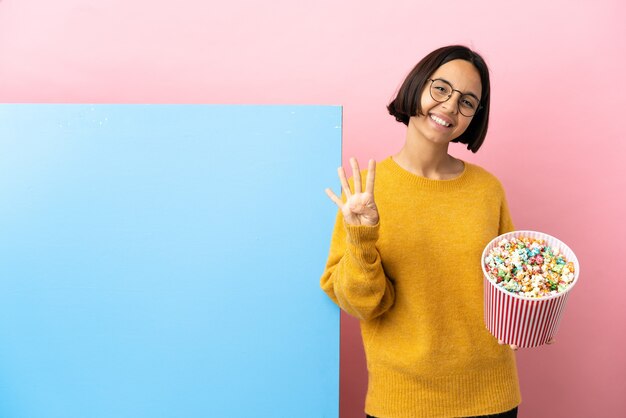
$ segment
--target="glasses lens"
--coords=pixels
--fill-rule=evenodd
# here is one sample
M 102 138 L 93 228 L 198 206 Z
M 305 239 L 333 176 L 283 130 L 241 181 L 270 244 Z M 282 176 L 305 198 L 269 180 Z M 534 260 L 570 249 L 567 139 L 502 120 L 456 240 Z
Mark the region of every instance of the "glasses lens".
M 444 102 L 448 100 L 452 92 L 452 87 L 446 82 L 442 80 L 433 80 L 431 84 L 430 93 L 433 99 L 439 102 Z
M 473 116 L 477 111 L 479 106 L 479 102 L 474 96 L 470 95 L 463 95 L 459 100 L 459 111 L 465 116 Z

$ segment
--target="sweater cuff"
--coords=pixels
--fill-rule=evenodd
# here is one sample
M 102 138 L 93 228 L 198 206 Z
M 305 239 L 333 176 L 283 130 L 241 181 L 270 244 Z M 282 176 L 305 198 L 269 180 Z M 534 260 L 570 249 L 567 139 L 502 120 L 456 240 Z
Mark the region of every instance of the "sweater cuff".
M 358 246 L 370 244 L 375 244 L 378 238 L 380 223 L 376 223 L 378 224 L 372 226 L 364 225 L 345 225 L 346 229 L 348 242 L 354 245 L 358 245 Z
M 378 257 L 378 252 L 376 248 L 376 244 L 378 239 L 380 223 L 372 226 L 360 225 L 345 225 L 346 227 L 348 249 L 359 261 L 363 268 L 365 265 L 374 264 Z

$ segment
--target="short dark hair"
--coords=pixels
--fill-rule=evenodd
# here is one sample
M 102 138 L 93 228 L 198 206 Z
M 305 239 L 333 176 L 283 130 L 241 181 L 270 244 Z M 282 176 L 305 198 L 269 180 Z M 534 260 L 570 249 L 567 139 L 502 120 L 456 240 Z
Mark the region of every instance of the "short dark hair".
M 490 91 L 489 70 L 483 58 L 477 53 L 465 46 L 459 45 L 452 45 L 437 49 L 426 56 L 413 68 L 404 81 L 395 97 L 387 107 L 388 111 L 397 121 L 408 125 L 409 118 L 416 115 L 422 115 L 421 102 L 422 91 L 431 75 L 442 65 L 453 60 L 460 59 L 468 61 L 474 65 L 480 76 L 482 87 L 480 107 L 467 128 L 460 136 L 452 141 L 467 144 L 467 148 L 475 153 L 483 143 L 488 127 L 490 103 Z

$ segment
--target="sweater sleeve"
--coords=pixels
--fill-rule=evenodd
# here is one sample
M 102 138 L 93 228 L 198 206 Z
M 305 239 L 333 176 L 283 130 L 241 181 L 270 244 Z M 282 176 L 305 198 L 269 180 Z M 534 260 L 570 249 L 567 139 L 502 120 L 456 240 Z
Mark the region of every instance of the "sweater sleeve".
M 337 217 L 331 241 L 329 254 L 325 270 L 320 281 L 321 287 L 336 304 L 347 313 L 363 320 L 373 319 L 388 310 L 394 304 L 395 292 L 392 282 L 385 275 L 378 250 L 376 246 L 380 225 L 370 226 L 360 226 L 346 225 L 343 220 L 343 216 L 340 210 Z

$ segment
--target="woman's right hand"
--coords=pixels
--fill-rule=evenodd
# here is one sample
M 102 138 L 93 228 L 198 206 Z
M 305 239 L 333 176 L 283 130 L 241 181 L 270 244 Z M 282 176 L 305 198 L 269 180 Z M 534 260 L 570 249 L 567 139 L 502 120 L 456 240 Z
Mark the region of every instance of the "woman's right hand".
M 343 214 L 345 223 L 352 225 L 362 225 L 373 226 L 377 224 L 379 220 L 379 214 L 374 199 L 375 161 L 369 160 L 368 171 L 366 182 L 365 191 L 361 191 L 362 187 L 361 177 L 358 163 L 355 158 L 351 158 L 350 163 L 352 168 L 354 184 L 354 191 L 351 191 L 343 166 L 338 168 L 338 174 L 346 199 L 345 203 L 328 188 L 325 190 L 330 199 L 340 208 Z

